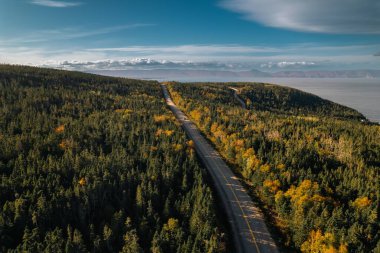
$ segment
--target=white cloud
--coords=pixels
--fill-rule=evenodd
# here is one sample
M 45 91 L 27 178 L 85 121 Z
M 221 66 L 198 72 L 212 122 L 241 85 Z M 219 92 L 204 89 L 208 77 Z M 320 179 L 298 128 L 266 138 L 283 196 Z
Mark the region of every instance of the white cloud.
M 270 69 L 275 68 L 296 68 L 311 67 L 315 67 L 319 65 L 315 62 L 299 61 L 293 62 L 295 61 L 282 61 L 280 62 L 272 62 L 264 63 L 259 66 L 262 68 L 266 68 Z
M 279 52 L 280 50 L 276 48 L 264 47 L 247 46 L 235 45 L 180 45 L 178 46 L 134 46 L 118 48 L 99 48 L 89 49 L 89 51 L 108 52 L 129 52 L 152 53 L 171 53 L 176 54 L 178 53 L 186 55 L 203 54 L 211 55 L 218 54 L 237 54 L 256 53 L 260 53 Z
M 80 2 L 68 2 L 62 1 L 44 0 L 32 0 L 31 3 L 37 5 L 49 7 L 60 8 L 61 8 L 73 7 L 78 6 L 83 4 Z
M 230 10 L 243 14 L 244 18 L 262 23 L 267 26 L 300 31 L 330 33 L 357 34 L 380 34 L 380 1 L 376 0 L 264 0 L 221 0 L 221 6 Z
M 0 38 L 0 45 L 8 45 L 27 44 L 43 42 L 55 41 L 68 40 L 88 37 L 113 33 L 125 30 L 143 27 L 156 26 L 153 24 L 135 23 L 137 24 L 130 24 L 93 29 L 82 27 L 68 27 L 59 29 L 51 30 L 41 30 L 33 31 L 32 33 L 26 34 L 20 37 L 11 38 L 3 39 Z

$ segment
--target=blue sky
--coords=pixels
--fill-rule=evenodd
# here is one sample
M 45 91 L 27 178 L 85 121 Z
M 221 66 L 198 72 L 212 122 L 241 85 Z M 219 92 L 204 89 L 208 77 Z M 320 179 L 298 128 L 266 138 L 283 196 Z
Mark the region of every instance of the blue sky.
M 376 56 L 380 50 L 380 4 L 378 0 L 320 0 L 316 1 L 294 0 L 194 0 L 190 1 L 170 0 L 79 0 L 54 1 L 48 0 L 0 0 L 0 62 L 50 66 L 74 69 L 138 69 L 161 68 L 202 68 L 243 70 L 252 68 L 268 71 L 291 69 L 380 69 L 380 57 Z

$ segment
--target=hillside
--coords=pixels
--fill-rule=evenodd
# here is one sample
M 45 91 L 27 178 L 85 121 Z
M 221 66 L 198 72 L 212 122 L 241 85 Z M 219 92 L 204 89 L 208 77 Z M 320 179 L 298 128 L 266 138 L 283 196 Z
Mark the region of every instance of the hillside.
M 252 85 L 242 85 L 244 84 L 235 85 L 239 90 L 239 96 L 245 100 L 250 109 L 256 110 L 273 112 L 278 114 L 297 115 L 312 115 L 326 117 L 326 116 L 331 117 L 343 118 L 348 119 L 365 120 L 365 118 L 362 114 L 355 110 L 321 98 L 315 95 L 292 88 L 270 84 L 258 83 Z
M 378 252 L 380 248 L 378 214 L 379 201 L 380 129 L 378 125 L 365 124 L 361 123 L 362 115 L 351 109 L 293 89 L 270 85 L 249 83 L 173 83 L 168 84 L 169 89 L 175 103 L 193 120 L 246 184 L 251 195 L 265 209 L 274 229 L 278 235 L 278 243 L 292 252 Z M 241 88 L 240 95 L 248 102 L 250 110 L 243 109 L 234 98 L 230 85 Z
M 183 132 L 165 105 L 158 82 L 152 82 L 104 77 L 82 73 L 0 65 L 0 252 L 225 252 L 225 240 L 216 217 L 215 201 L 207 182 L 205 171 L 198 161 Z

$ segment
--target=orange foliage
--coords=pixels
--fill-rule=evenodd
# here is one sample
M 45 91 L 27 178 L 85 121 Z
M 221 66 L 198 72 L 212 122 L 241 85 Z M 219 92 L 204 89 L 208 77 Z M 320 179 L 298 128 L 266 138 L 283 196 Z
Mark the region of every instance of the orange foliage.
M 195 145 L 193 141 L 192 140 L 188 140 L 190 141 L 187 141 L 187 145 L 189 148 L 194 149 L 195 147 Z
M 235 141 L 235 147 L 238 149 L 240 149 L 244 147 L 244 140 L 243 139 L 239 139 Z
M 164 130 L 162 129 L 158 129 L 156 132 L 155 136 L 157 137 L 161 135 L 162 134 Z
M 57 133 L 61 133 L 64 132 L 65 128 L 65 126 L 63 125 L 61 125 L 57 127 L 53 130 Z
M 59 143 L 59 147 L 63 150 L 67 149 L 69 146 L 69 142 L 66 140 L 62 140 L 60 144 Z
M 158 149 L 158 147 L 152 146 L 150 147 L 150 151 L 157 151 Z
M 165 135 L 169 136 L 173 135 L 174 131 L 175 130 L 165 130 Z
M 80 186 L 84 186 L 86 183 L 86 182 L 85 178 L 81 178 L 78 183 L 79 183 Z
M 216 132 L 218 128 L 218 124 L 216 123 L 212 123 L 212 124 L 210 128 L 211 133 L 215 133 Z
M 253 148 L 249 148 L 244 152 L 243 157 L 245 159 L 249 158 L 251 156 L 255 155 L 255 152 Z

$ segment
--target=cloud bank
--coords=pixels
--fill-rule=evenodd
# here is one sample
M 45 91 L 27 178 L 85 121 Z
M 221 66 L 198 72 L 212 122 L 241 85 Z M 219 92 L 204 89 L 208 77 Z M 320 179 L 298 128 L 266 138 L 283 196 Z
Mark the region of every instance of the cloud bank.
M 10 40 L 2 45 L 0 39 L 0 62 L 8 63 L 34 65 L 86 71 L 91 70 L 121 70 L 170 69 L 225 70 L 243 71 L 255 69 L 272 72 L 284 70 L 315 70 L 364 69 L 379 69 L 377 57 L 372 56 L 379 49 L 379 44 L 367 45 L 353 45 L 344 47 L 309 45 L 304 44 L 273 48 L 242 45 L 195 45 L 151 46 L 141 45 L 112 48 L 103 48 L 97 47 L 93 48 L 51 49 L 38 43 L 28 43 L 32 45 L 9 46 Z M 62 34 L 58 33 L 57 38 L 66 37 L 66 33 Z
M 261 23 L 267 26 L 288 29 L 298 31 L 345 34 L 380 34 L 380 1 L 376 0 L 264 0 L 221 0 L 221 6 L 232 11 L 242 14 L 244 18 Z
M 265 63 L 260 65 L 261 68 L 269 68 L 267 69 L 278 68 L 282 69 L 285 68 L 291 68 L 293 69 L 309 67 L 313 67 L 318 65 L 317 63 L 313 62 L 299 61 L 301 62 L 286 61 L 283 61 L 279 62 L 273 62 Z
M 47 7 L 60 8 L 61 8 L 73 7 L 78 6 L 83 4 L 80 2 L 68 2 L 62 1 L 44 0 L 34 0 L 30 2 L 33 4 Z
M 47 67 L 62 68 L 62 69 L 86 71 L 101 70 L 189 70 L 222 71 L 243 71 L 258 70 L 271 72 L 285 70 L 312 70 L 320 68 L 328 69 L 331 63 L 321 62 L 295 61 L 280 61 L 274 62 L 274 61 L 263 63 L 262 61 L 240 62 L 216 61 L 181 61 L 157 60 L 150 58 L 135 58 L 131 59 L 111 60 L 81 61 L 68 61 L 50 62 L 42 64 L 39 66 Z
M 138 70 L 161 69 L 182 69 L 205 70 L 236 70 L 249 69 L 253 67 L 253 64 L 232 63 L 226 63 L 213 61 L 207 62 L 178 61 L 162 60 L 157 60 L 149 58 L 132 58 L 134 59 L 111 60 L 83 61 L 63 61 L 61 62 L 44 64 L 43 66 L 50 66 L 67 69 L 76 70 Z M 256 63 L 254 66 L 258 66 Z
M 380 56 L 380 52 L 376 53 L 375 52 L 374 56 Z

